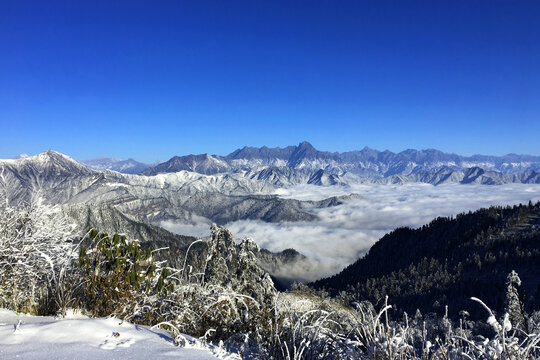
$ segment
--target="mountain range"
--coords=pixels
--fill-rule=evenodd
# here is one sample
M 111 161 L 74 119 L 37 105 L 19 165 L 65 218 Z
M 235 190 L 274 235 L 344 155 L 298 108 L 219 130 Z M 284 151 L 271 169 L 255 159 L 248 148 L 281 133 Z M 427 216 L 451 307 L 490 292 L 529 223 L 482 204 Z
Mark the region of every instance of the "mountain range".
M 367 148 L 357 152 L 333 153 L 318 151 L 309 143 L 303 142 L 296 146 L 281 148 L 258 148 L 244 147 L 224 157 L 206 154 L 175 157 L 164 163 L 148 168 L 140 175 L 126 174 L 109 170 L 94 170 L 64 155 L 51 150 L 41 154 L 18 159 L 0 160 L 0 170 L 12 202 L 27 202 L 37 189 L 46 201 L 53 204 L 93 204 L 101 206 L 113 206 L 121 212 L 138 220 L 159 224 L 163 221 L 189 223 L 214 222 L 220 224 L 238 220 L 257 219 L 269 222 L 294 221 L 309 221 L 315 218 L 311 210 L 340 204 L 348 198 L 332 198 L 321 201 L 303 201 L 282 198 L 275 195 L 277 189 L 300 184 L 311 184 L 321 186 L 336 186 L 359 183 L 393 183 L 422 182 L 437 185 L 449 182 L 467 184 L 540 183 L 540 157 L 521 155 L 463 157 L 434 150 L 407 150 L 397 154 L 387 151 L 381 152 Z
M 414 150 L 410 149 L 397 153 L 376 150 L 366 147 L 359 151 L 342 152 L 344 153 L 319 151 L 306 141 L 294 146 L 267 148 L 244 147 L 224 156 L 206 154 L 176 156 L 165 162 L 147 168 L 140 174 L 150 176 L 165 173 L 185 171 L 208 175 L 223 174 L 233 174 L 255 180 L 268 182 L 279 187 L 301 184 L 330 185 L 360 183 L 394 183 L 423 182 L 435 185 L 446 183 L 478 184 L 531 183 L 540 183 L 540 156 L 510 154 L 502 156 L 473 155 L 469 157 L 446 153 L 434 149 L 422 150 Z
M 162 220 L 185 222 L 204 219 L 210 226 L 211 222 L 223 223 L 241 219 L 260 219 L 268 222 L 310 220 L 315 218 L 308 209 L 340 205 L 343 201 L 360 196 L 353 194 L 348 196 L 334 197 L 320 201 L 300 201 L 292 199 L 282 199 L 272 195 L 251 195 L 275 188 L 243 178 L 238 179 L 225 175 L 210 176 L 182 171 L 174 174 L 163 174 L 151 177 L 131 175 L 108 170 L 93 170 L 58 152 L 50 150 L 40 154 L 17 159 L 0 160 L 0 198 L 7 197 L 7 203 L 13 206 L 31 202 L 32 197 L 40 196 L 46 204 L 59 205 L 64 213 L 76 224 L 78 232 L 82 234 L 90 227 L 111 233 L 117 232 L 140 241 L 143 247 L 167 249 L 157 254 L 158 259 L 167 260 L 169 265 L 181 267 L 188 247 L 196 238 L 172 233 L 158 226 Z M 290 249 L 282 252 L 274 253 L 265 250 L 260 253 L 259 263 L 270 272 L 279 274 L 282 267 L 293 266 L 299 261 L 306 263 L 305 257 L 294 250 Z M 191 265 L 203 267 L 207 245 L 201 242 L 191 249 L 187 257 Z
M 509 155 L 505 157 L 476 157 L 466 158 L 433 150 L 419 151 L 407 151 L 397 154 L 365 148 L 359 152 L 341 153 L 320 152 L 306 142 L 284 148 L 242 148 L 224 157 L 204 154 L 173 158 L 167 162 L 145 169 L 141 175 L 127 174 L 107 169 L 95 170 L 67 156 L 51 150 L 37 155 L 14 159 L 0 160 L 0 195 L 7 194 L 7 203 L 14 205 L 28 202 L 37 194 L 47 203 L 61 206 L 68 215 L 76 221 L 81 230 L 91 225 L 107 231 L 120 231 L 146 242 L 168 246 L 179 256 L 185 247 L 193 238 L 177 236 L 160 228 L 166 222 L 186 224 L 224 224 L 240 220 L 259 220 L 278 223 L 300 221 L 307 222 L 317 219 L 317 209 L 333 207 L 363 196 L 356 194 L 338 196 L 316 201 L 303 201 L 275 195 L 280 188 L 301 184 L 310 184 L 320 186 L 343 186 L 356 183 L 401 183 L 419 181 L 437 185 L 450 182 L 466 184 L 475 183 L 492 185 L 511 182 L 540 183 L 540 158 L 526 155 Z M 277 270 L 292 261 L 306 261 L 300 254 L 285 253 L 275 256 L 271 254 L 259 260 L 266 264 L 265 268 Z M 478 167 L 465 167 L 481 163 L 488 170 Z
M 310 209 L 335 206 L 356 195 L 335 197 L 320 201 L 301 201 L 293 199 L 285 199 L 270 194 L 277 188 L 272 184 L 243 177 L 227 174 L 207 175 L 185 171 L 148 176 L 129 175 L 107 170 L 101 171 L 92 170 L 65 155 L 50 150 L 39 155 L 13 160 L 0 160 L 0 181 L 7 191 L 9 204 L 28 202 L 37 192 L 47 203 L 63 205 L 90 204 L 97 206 L 112 206 L 123 213 L 140 221 L 147 221 L 156 224 L 166 220 L 187 223 L 204 221 L 209 224 L 213 222 L 220 224 L 238 220 L 251 219 L 258 219 L 269 222 L 292 221 L 309 221 L 315 218 Z
M 208 174 L 249 170 L 259 167 L 287 167 L 292 169 L 316 171 L 321 169 L 331 174 L 353 173 L 375 178 L 396 175 L 407 175 L 440 168 L 444 166 L 454 170 L 478 167 L 488 171 L 496 171 L 506 174 L 515 174 L 531 170 L 540 171 L 540 156 L 510 154 L 503 156 L 493 156 L 475 155 L 468 157 L 451 154 L 432 149 L 424 150 L 416 150 L 410 149 L 397 153 L 376 150 L 366 147 L 359 151 L 352 151 L 343 153 L 320 151 L 316 149 L 308 142 L 303 142 L 296 146 L 290 146 L 283 148 L 263 148 L 246 147 L 237 150 L 226 156 L 204 154 L 200 155 L 175 156 L 166 162 L 146 169 L 142 174 L 147 175 L 184 170 Z

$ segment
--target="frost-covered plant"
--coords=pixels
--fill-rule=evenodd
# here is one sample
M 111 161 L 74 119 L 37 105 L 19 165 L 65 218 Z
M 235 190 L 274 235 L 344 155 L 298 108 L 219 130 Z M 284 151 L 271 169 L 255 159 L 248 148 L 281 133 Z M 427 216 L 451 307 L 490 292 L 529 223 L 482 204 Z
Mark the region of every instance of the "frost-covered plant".
M 161 319 L 160 325 L 169 329 L 174 337 L 178 337 L 182 332 L 197 336 L 206 341 L 228 340 L 229 345 L 233 345 L 233 339 L 251 339 L 262 324 L 267 322 L 270 317 L 269 304 L 273 303 L 276 291 L 268 274 L 257 265 L 255 254 L 260 248 L 250 239 L 245 239 L 239 244 L 235 243 L 231 233 L 227 229 L 213 225 L 211 238 L 208 244 L 208 251 L 205 265 L 201 272 L 194 271 L 184 259 L 183 269 L 168 268 L 169 272 L 168 280 L 175 286 L 156 306 L 156 317 Z M 185 255 L 187 259 L 190 247 Z
M 204 280 L 186 264 L 179 270 L 170 269 L 169 279 L 174 282 L 174 290 L 161 300 L 156 311 L 161 321 L 159 325 L 169 329 L 178 343 L 184 342 L 182 332 L 197 336 L 204 341 L 224 341 L 224 346 L 234 349 L 248 358 L 289 359 L 446 359 L 499 358 L 514 351 L 525 358 L 530 358 L 537 353 L 537 340 L 518 343 L 506 334 L 503 342 L 497 338 L 480 343 L 471 338 L 471 327 L 464 314 L 458 328 L 447 317 L 423 316 L 419 313 L 410 323 L 407 315 L 402 322 L 390 322 L 388 312 L 392 307 L 386 303 L 378 313 L 369 302 L 356 303 L 355 310 L 347 309 L 343 300 L 339 306 L 343 311 L 335 311 L 324 301 L 320 301 L 318 307 L 306 309 L 299 307 L 279 308 L 268 301 L 268 294 L 275 294 L 275 289 L 264 284 L 264 273 L 255 263 L 256 244 L 247 239 L 236 245 L 227 229 L 213 226 L 206 266 L 204 270 Z M 497 351 L 497 345 L 503 345 L 502 351 Z M 307 294 L 312 298 L 318 298 L 317 294 Z
M 36 313 L 43 313 L 51 311 L 55 304 L 50 302 L 56 295 L 59 283 L 61 269 L 70 266 L 75 254 L 73 250 L 77 244 L 72 241 L 76 238 L 75 227 L 61 211 L 59 207 L 44 204 L 38 192 L 34 194 L 29 204 L 11 204 L 8 197 L 8 192 L 4 186 L 0 194 L 0 305 L 17 311 Z M 5 179 L 0 176 L 0 186 Z
M 61 317 L 65 317 L 68 309 L 78 307 L 78 297 L 76 292 L 82 284 L 79 274 L 70 266 L 62 266 L 56 275 L 54 283 L 54 300 L 57 311 L 57 316 Z
M 494 314 L 488 306 L 481 300 L 473 297 L 471 299 L 479 303 L 488 313 L 487 323 L 491 326 L 495 334 L 494 339 L 486 339 L 482 342 L 476 342 L 462 338 L 467 343 L 468 348 L 463 352 L 474 358 L 499 359 L 537 359 L 540 355 L 540 334 L 527 334 L 523 333 L 521 337 L 518 338 L 513 330 L 513 325 L 511 322 L 509 314 L 505 313 L 501 319 L 497 320 Z
M 521 285 L 521 280 L 516 272 L 513 270 L 507 275 L 507 286 L 505 298 L 505 310 L 508 314 L 509 318 L 515 329 L 526 330 L 526 324 L 524 314 L 524 307 L 519 295 L 518 289 Z
M 459 326 L 455 328 L 446 315 L 441 318 L 418 318 L 410 322 L 406 315 L 402 322 L 387 322 L 386 314 L 391 307 L 386 304 L 378 314 L 368 302 L 355 303 L 354 329 L 348 338 L 352 340 L 352 344 L 362 351 L 362 355 L 357 358 L 395 360 L 400 359 L 521 359 L 537 359 L 540 354 L 540 334 L 527 334 L 514 330 L 507 313 L 498 321 L 490 309 L 480 299 L 472 298 L 478 302 L 487 310 L 489 315 L 487 322 L 495 332 L 495 337 L 480 339 L 472 337 L 471 331 L 464 324 L 464 319 L 461 319 Z
M 173 287 L 167 280 L 167 269 L 161 269 L 161 264 L 153 261 L 151 249 L 142 252 L 138 240 L 128 240 L 125 236 L 117 234 L 110 236 L 106 233 L 99 232 L 95 229 L 90 229 L 88 236 L 92 241 L 92 245 L 88 250 L 84 245 L 80 249 L 77 266 L 82 269 L 84 283 L 83 302 L 87 309 L 95 316 L 108 316 L 113 315 L 123 318 L 131 319 L 142 314 L 152 315 L 152 311 L 144 311 L 138 308 L 149 301 L 145 298 L 152 293 L 159 293 Z
M 213 341 L 226 340 L 240 333 L 249 334 L 255 330 L 255 325 L 261 322 L 261 318 L 264 314 L 260 305 L 256 300 L 248 296 L 218 285 L 183 284 L 175 286 L 173 290 L 165 296 L 154 310 L 161 320 L 158 324 L 170 330 L 177 342 L 181 343 L 183 338 L 177 338 L 182 332 L 199 337 L 204 341 Z
M 532 313 L 527 316 L 527 324 L 528 328 L 531 333 L 540 333 L 540 311 L 533 311 Z
M 276 295 L 276 290 L 272 281 L 268 273 L 261 268 L 257 263 L 256 253 L 260 251 L 258 246 L 252 239 L 248 238 L 244 239 L 237 245 L 230 231 L 223 227 L 213 224 L 211 228 L 211 237 L 208 243 L 208 250 L 206 263 L 204 273 L 204 282 L 211 284 L 220 285 L 226 288 L 230 288 L 237 292 L 254 298 L 257 302 L 272 306 Z
M 414 347 L 412 345 L 414 341 L 414 333 L 409 326 L 408 319 L 406 316 L 404 326 L 401 324 L 391 324 L 388 318 L 388 311 L 393 307 L 387 303 L 388 299 L 386 298 L 384 307 L 377 313 L 373 307 L 369 302 L 354 303 L 355 308 L 354 317 L 354 325 L 353 330 L 350 336 L 353 344 L 361 350 L 365 356 L 372 358 L 391 359 L 412 359 L 415 355 Z
M 277 358 L 289 360 L 306 359 L 333 359 L 338 358 L 343 359 L 356 358 L 354 348 L 347 346 L 347 340 L 342 329 L 340 324 L 334 318 L 334 313 L 318 309 L 303 312 L 291 310 L 288 312 L 281 314 L 282 319 L 278 324 L 277 335 L 279 350 Z

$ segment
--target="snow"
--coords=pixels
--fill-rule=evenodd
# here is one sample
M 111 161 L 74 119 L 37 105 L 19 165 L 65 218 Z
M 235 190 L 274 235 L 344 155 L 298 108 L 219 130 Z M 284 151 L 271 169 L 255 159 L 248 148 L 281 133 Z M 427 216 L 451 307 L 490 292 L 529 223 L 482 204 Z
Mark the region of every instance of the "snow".
M 203 344 L 199 341 L 186 335 L 187 342 L 184 347 L 176 346 L 167 331 L 128 323 L 115 318 L 87 318 L 72 313 L 65 319 L 18 314 L 12 311 L 0 309 L 0 359 L 4 360 L 13 359 L 102 359 L 165 359 L 172 358 L 182 360 L 231 359 L 240 359 L 239 355 L 227 353 L 219 348 Z

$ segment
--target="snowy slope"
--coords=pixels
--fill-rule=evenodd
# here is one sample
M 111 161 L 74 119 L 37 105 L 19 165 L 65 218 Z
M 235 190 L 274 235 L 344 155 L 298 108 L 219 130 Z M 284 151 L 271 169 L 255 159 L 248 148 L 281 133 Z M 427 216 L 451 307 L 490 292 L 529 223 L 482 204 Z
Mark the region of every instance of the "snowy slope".
M 125 160 L 113 158 L 100 157 L 94 159 L 84 160 L 80 162 L 94 170 L 110 170 L 128 174 L 139 174 L 147 168 L 151 166 L 150 165 L 142 163 L 130 158 L 130 159 Z
M 217 348 L 205 346 L 191 337 L 185 336 L 189 341 L 185 347 L 175 346 L 167 331 L 132 324 L 113 318 L 98 318 L 94 319 L 75 317 L 59 320 L 52 317 L 41 317 L 18 314 L 4 309 L 0 309 L 0 359 L 4 360 L 13 359 L 26 359 L 30 360 L 45 359 L 131 359 L 135 360 L 158 359 L 198 360 L 223 359 L 241 359 L 235 354 L 229 354 Z

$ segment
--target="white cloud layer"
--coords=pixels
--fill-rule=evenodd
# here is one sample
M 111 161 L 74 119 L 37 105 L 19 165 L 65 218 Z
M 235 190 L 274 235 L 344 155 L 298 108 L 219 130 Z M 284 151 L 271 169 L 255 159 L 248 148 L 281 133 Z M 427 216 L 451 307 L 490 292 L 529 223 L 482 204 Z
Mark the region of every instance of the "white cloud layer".
M 532 201 L 540 201 L 540 185 L 510 184 L 497 186 L 448 184 L 437 186 L 416 183 L 401 185 L 364 185 L 323 187 L 310 185 L 304 185 L 286 189 L 279 189 L 277 194 L 285 198 L 293 198 L 303 200 L 316 200 L 334 196 L 356 193 L 363 195 L 362 199 L 349 201 L 342 205 L 313 211 L 318 216 L 318 220 L 311 222 L 266 223 L 262 221 L 245 220 L 233 222 L 226 225 L 237 237 L 252 237 L 259 245 L 272 251 L 279 251 L 289 248 L 294 248 L 305 255 L 315 263 L 310 267 L 302 266 L 295 269 L 286 269 L 287 273 L 278 275 L 306 280 L 311 280 L 336 273 L 366 252 L 372 244 L 386 233 L 400 226 L 418 227 L 439 216 L 448 216 L 492 205 L 510 205 Z M 163 224 L 168 230 L 198 236 L 208 236 L 210 226 L 206 223 L 193 225 Z
M 192 224 L 177 223 L 173 221 L 162 221 L 159 225 L 164 228 L 170 231 L 178 234 L 196 237 L 203 237 L 208 236 L 210 231 L 211 221 L 208 220 L 208 222 L 203 222 Z

